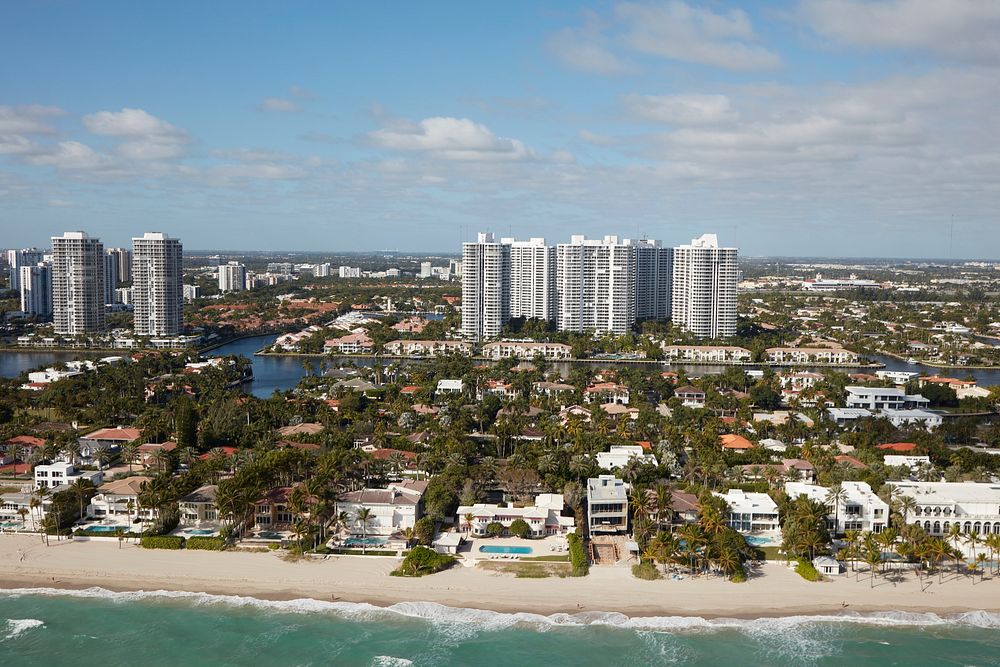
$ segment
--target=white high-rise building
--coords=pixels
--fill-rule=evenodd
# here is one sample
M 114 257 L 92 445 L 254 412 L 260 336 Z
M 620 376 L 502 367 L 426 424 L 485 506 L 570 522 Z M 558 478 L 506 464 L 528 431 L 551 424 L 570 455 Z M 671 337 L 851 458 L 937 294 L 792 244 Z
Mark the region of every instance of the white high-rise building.
M 40 262 L 33 266 L 20 266 L 19 271 L 19 276 L 21 311 L 27 315 L 45 319 L 52 315 L 52 270 L 50 265 Z
M 340 266 L 338 270 L 338 274 L 340 278 L 344 279 L 353 278 L 359 278 L 361 275 L 361 271 L 360 267 Z
M 671 316 L 672 261 L 673 249 L 669 247 L 662 247 L 659 241 L 643 239 L 634 242 L 636 258 L 636 320 L 669 320 Z
M 432 267 L 432 263 L 429 261 L 425 261 L 420 263 L 420 271 L 418 277 L 421 278 L 429 278 L 433 275 Z
M 186 302 L 190 302 L 195 300 L 201 298 L 201 286 L 190 284 L 192 285 L 185 284 L 183 287 L 183 297 Z
M 672 321 L 676 325 L 681 326 L 697 336 L 708 338 L 724 338 L 734 336 L 736 332 L 738 272 L 737 248 L 720 248 L 715 234 L 706 234 L 685 245 L 673 249 Z
M 497 337 L 510 318 L 510 245 L 496 242 L 493 233 L 479 233 L 476 242 L 463 243 L 462 306 L 462 332 L 464 337 L 474 340 Z
M 532 318 L 545 320 L 556 319 L 556 251 L 553 246 L 545 245 L 545 238 L 532 238 L 528 241 L 516 241 L 512 239 L 502 239 L 502 243 L 510 245 L 510 318 Z
M 630 330 L 636 319 L 635 302 L 636 275 L 635 246 L 628 241 L 619 241 L 618 236 L 607 236 L 601 240 L 589 240 L 577 234 L 567 243 L 557 245 L 557 323 L 559 330 L 577 332 L 591 331 L 624 334 Z
M 246 283 L 246 267 L 238 262 L 232 261 L 225 264 L 220 264 L 218 268 L 219 290 L 223 292 L 241 291 L 245 289 Z
M 44 261 L 44 252 L 36 248 L 27 248 L 25 249 L 11 249 L 6 252 L 6 258 L 9 269 L 9 277 L 10 289 L 15 290 L 20 290 L 20 269 L 23 267 L 33 267 Z
M 183 291 L 182 246 L 179 240 L 158 232 L 147 232 L 141 237 L 133 238 L 132 289 L 132 298 L 134 309 L 134 331 L 136 336 L 176 336 L 182 332 Z
M 320 263 L 314 265 L 313 272 L 313 276 L 317 278 L 322 277 L 330 277 L 331 265 L 328 263 Z
M 81 231 L 65 232 L 62 237 L 52 237 L 53 261 L 52 274 L 54 329 L 57 334 L 70 335 L 84 334 L 103 330 L 105 325 L 104 274 L 104 258 L 103 245 L 98 238 L 93 238 Z

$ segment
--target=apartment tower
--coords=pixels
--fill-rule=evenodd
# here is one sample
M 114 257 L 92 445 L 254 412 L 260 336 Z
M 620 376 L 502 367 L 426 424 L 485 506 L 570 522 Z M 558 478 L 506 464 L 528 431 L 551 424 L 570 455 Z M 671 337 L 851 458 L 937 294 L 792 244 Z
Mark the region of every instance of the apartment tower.
M 75 335 L 102 331 L 105 325 L 104 274 L 104 255 L 103 246 L 99 239 L 93 238 L 81 231 L 66 232 L 60 237 L 52 237 L 53 264 L 52 273 L 54 327 L 56 334 Z
M 133 238 L 132 267 L 132 299 L 134 310 L 134 331 L 136 336 L 176 336 L 182 332 L 183 291 L 182 246 L 179 240 L 158 232 L 147 232 L 141 237 Z
M 686 245 L 679 246 L 673 249 L 672 322 L 697 336 L 705 338 L 724 338 L 734 336 L 736 332 L 738 269 L 737 248 L 720 248 L 715 234 L 705 234 Z

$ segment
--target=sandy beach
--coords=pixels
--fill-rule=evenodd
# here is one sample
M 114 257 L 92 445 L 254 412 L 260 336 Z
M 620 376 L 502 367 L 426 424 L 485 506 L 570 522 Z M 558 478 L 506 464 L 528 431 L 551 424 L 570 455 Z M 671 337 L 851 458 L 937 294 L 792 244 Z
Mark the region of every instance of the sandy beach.
M 852 574 L 821 583 L 808 583 L 780 563 L 765 564 L 759 575 L 740 585 L 713 577 L 651 581 L 635 580 L 627 567 L 596 567 L 584 578 L 517 579 L 512 576 L 461 566 L 420 580 L 388 576 L 399 561 L 393 558 L 333 556 L 326 560 L 285 561 L 275 553 L 146 550 L 130 543 L 119 548 L 118 542 L 52 542 L 47 548 L 37 536 L 0 536 L 0 588 L 78 588 L 100 587 L 115 591 L 163 590 L 246 596 L 274 600 L 309 598 L 327 601 L 366 602 L 384 607 L 401 602 L 433 602 L 452 607 L 476 608 L 508 613 L 617 612 L 630 616 L 684 616 L 748 618 L 857 612 L 900 611 L 948 614 L 974 610 L 1000 611 L 1000 581 L 988 577 L 982 582 L 948 572 L 940 585 L 937 576 L 925 577 L 923 592 L 915 574 L 889 580 L 879 576 L 872 590 L 865 572 L 857 582 Z

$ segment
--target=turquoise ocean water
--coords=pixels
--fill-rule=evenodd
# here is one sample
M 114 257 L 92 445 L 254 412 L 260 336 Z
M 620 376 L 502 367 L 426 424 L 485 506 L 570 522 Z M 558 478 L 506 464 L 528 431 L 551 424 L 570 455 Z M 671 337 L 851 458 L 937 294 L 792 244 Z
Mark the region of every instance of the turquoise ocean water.
M 546 617 L 449 608 L 427 603 L 404 603 L 384 610 L 367 605 L 310 601 L 268 602 L 244 598 L 172 593 L 112 593 L 98 589 L 70 593 L 46 589 L 0 590 L 0 666 L 65 665 L 212 665 L 475 666 L 698 665 L 753 666 L 816 665 L 885 666 L 1000 665 L 1000 615 L 969 613 L 951 617 L 895 613 L 848 617 L 797 617 L 744 621 L 670 617 L 632 619 L 616 614 L 589 613 Z

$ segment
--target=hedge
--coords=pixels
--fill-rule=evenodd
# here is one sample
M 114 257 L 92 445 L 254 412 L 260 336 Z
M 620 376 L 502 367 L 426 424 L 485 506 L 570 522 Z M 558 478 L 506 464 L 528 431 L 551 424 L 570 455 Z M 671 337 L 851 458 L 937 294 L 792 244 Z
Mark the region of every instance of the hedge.
M 567 537 L 569 548 L 570 559 L 572 566 L 572 571 L 570 576 L 578 577 L 587 575 L 589 571 L 589 562 L 583 546 L 582 540 L 578 534 L 574 533 L 570 533 Z
M 795 570 L 803 579 L 814 582 L 822 580 L 822 576 L 809 561 L 803 558 L 799 558 Z
M 206 550 L 219 551 L 223 550 L 226 543 L 224 539 L 220 537 L 198 536 L 187 538 L 184 546 L 187 549 Z
M 662 575 L 652 562 L 644 562 L 632 566 L 632 575 L 636 578 L 647 580 L 656 580 L 662 578 Z
M 447 554 L 440 554 L 432 549 L 418 545 L 412 549 L 403 561 L 398 569 L 391 572 L 391 576 L 402 576 L 417 577 L 438 572 L 451 566 L 456 562 L 455 557 Z
M 178 550 L 183 548 L 185 541 L 184 537 L 174 536 L 143 536 L 140 540 L 140 544 L 143 548 L 158 549 L 165 549 Z

